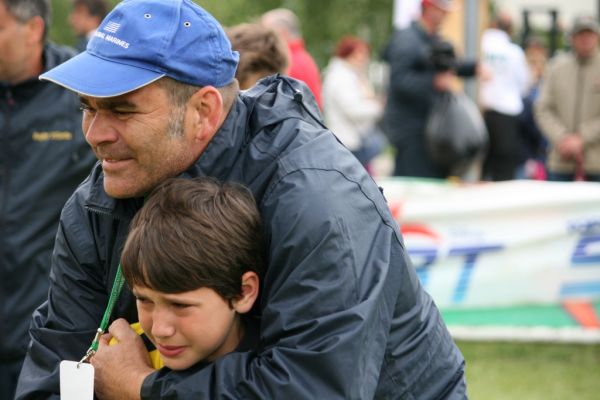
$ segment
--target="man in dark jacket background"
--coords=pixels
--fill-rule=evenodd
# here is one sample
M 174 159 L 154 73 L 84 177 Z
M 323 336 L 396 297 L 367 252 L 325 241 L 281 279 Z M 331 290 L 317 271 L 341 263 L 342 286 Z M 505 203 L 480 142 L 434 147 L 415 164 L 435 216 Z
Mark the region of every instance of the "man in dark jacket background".
M 425 131 L 426 122 L 436 93 L 451 90 L 455 76 L 475 76 L 477 63 L 473 62 L 455 63 L 449 53 L 448 48 L 439 34 L 442 24 L 446 17 L 455 7 L 452 0 L 422 0 L 421 17 L 407 28 L 395 31 L 385 51 L 384 57 L 390 66 L 390 75 L 389 92 L 383 119 L 386 135 L 396 151 L 394 176 L 402 176 L 436 178 L 446 178 L 452 171 L 436 164 L 431 158 L 427 150 Z
M 49 0 L 0 0 L 0 108 L 0 325 L 1 329 L 0 352 L 0 399 L 12 399 L 17 379 L 28 342 L 27 332 L 32 312 L 47 296 L 51 254 L 61 209 L 76 187 L 90 171 L 96 159 L 84 140 L 81 130 L 81 115 L 76 94 L 52 84 L 38 81 L 39 74 L 65 61 L 75 53 L 71 50 L 46 43 L 47 28 L 50 15 Z
M 220 25 L 209 14 L 189 0 L 131 0 L 118 5 L 104 20 L 85 52 L 41 76 L 79 93 L 84 110 L 83 129 L 100 162 L 64 206 L 56 241 L 48 300 L 34 313 L 29 351 L 19 380 L 17 399 L 56 398 L 59 388 L 58 366 L 61 360 L 79 360 L 88 349 L 103 316 L 119 267 L 120 254 L 131 219 L 143 204 L 143 197 L 167 177 L 210 176 L 222 181 L 235 181 L 248 187 L 256 198 L 265 230 L 267 266 L 256 311 L 260 316 L 259 346 L 251 351 L 229 353 L 211 364 L 194 366 L 185 371 L 152 370 L 140 337 L 126 326 L 112 325 L 108 333 L 119 342 L 108 347 L 106 334 L 90 361 L 95 369 L 95 392 L 101 399 L 250 399 L 367 399 L 372 398 L 465 399 L 464 359 L 453 342 L 431 297 L 424 291 L 407 256 L 398 228 L 378 187 L 353 155 L 323 126 L 316 104 L 305 85 L 286 77 L 269 77 L 242 94 L 234 77 L 238 59 Z M 128 289 L 123 289 L 111 317 L 136 322 L 135 300 Z

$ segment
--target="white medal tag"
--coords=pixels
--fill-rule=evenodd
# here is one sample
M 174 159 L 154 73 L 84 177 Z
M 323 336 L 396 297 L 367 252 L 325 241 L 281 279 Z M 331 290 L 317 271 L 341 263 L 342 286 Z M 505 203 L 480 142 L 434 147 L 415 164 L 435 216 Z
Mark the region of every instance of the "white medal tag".
M 75 361 L 67 361 L 65 360 L 60 363 L 60 400 L 93 400 L 94 394 L 94 368 L 91 364 L 85 363 L 79 363 Z

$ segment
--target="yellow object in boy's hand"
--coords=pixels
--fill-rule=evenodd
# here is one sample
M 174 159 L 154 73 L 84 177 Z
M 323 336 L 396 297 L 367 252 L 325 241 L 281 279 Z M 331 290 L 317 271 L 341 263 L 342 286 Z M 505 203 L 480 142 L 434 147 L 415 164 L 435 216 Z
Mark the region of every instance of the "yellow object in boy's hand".
M 160 356 L 160 354 L 153 344 L 148 338 L 144 332 L 139 322 L 137 322 L 130 325 L 133 330 L 139 335 L 140 335 L 143 340 L 150 357 L 151 363 L 153 367 L 158 370 L 164 366 L 163 360 Z M 109 342 L 109 346 L 117 343 L 117 339 L 113 337 Z

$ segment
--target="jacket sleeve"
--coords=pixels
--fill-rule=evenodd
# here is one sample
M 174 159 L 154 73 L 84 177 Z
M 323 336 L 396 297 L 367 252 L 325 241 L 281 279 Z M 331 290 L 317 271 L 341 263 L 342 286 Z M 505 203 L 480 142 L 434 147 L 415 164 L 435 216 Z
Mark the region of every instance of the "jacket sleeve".
M 82 248 L 81 243 L 91 243 L 92 239 L 85 224 L 75 225 L 71 221 L 81 222 L 85 212 L 72 195 L 62 212 L 52 259 L 48 300 L 35 311 L 30 328 L 30 344 L 18 383 L 16 399 L 57 399 L 59 391 L 59 378 L 58 369 L 60 361 L 65 360 L 78 361 L 84 355 L 92 340 L 101 319 L 106 300 L 98 301 L 107 297 L 102 272 L 98 267 L 94 245 L 87 254 L 74 252 Z
M 474 77 L 477 73 L 478 62 L 471 60 L 462 60 L 457 63 L 456 70 L 456 74 L 461 77 L 467 78 L 468 77 Z
M 261 207 L 268 232 L 270 253 L 269 267 L 264 278 L 261 297 L 262 313 L 261 346 L 256 352 L 231 353 L 198 371 L 178 373 L 161 371 L 147 378 L 142 389 L 142 399 L 236 399 L 240 398 L 307 399 L 365 399 L 374 397 L 384 356 L 393 310 L 398 294 L 388 285 L 398 285 L 390 276 L 390 241 L 398 243 L 392 227 L 383 222 L 382 212 L 357 184 L 341 175 L 340 171 L 311 169 L 289 172 L 263 200 Z
M 554 80 L 558 78 L 551 63 L 547 68 L 544 78 L 541 83 L 539 96 L 534 105 L 534 114 L 538 125 L 543 133 L 551 143 L 556 143 L 565 135 L 569 133 L 568 128 L 558 115 L 556 110 L 559 94 L 554 84 Z

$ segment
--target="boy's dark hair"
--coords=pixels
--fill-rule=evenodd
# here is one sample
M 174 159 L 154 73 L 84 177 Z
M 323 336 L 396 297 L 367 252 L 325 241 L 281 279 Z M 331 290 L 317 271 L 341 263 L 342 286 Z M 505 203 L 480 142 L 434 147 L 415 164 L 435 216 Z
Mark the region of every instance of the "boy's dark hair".
M 241 296 L 241 277 L 246 271 L 263 272 L 264 250 L 260 217 L 254 198 L 248 189 L 236 183 L 222 183 L 210 178 L 187 179 L 171 178 L 155 188 L 133 220 L 121 257 L 123 275 L 130 286 L 137 285 L 168 293 L 179 293 L 204 287 L 213 289 L 227 301 Z

